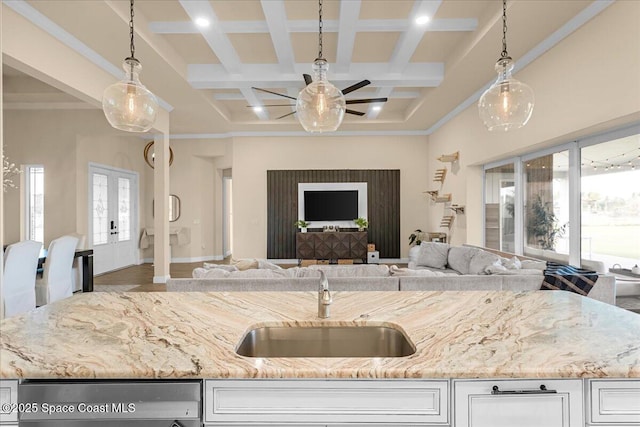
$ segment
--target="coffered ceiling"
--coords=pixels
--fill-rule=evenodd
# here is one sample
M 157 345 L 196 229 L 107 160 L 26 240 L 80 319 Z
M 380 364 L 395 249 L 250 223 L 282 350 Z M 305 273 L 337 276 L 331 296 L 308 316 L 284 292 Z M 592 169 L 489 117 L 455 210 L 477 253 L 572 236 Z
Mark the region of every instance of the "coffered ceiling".
M 234 131 L 302 131 L 294 114 L 278 121 L 274 119 L 293 110 L 290 100 L 254 90 L 256 86 L 295 97 L 304 86 L 303 73 L 311 74 L 311 64 L 318 54 L 318 2 L 313 0 L 136 0 L 135 5 L 136 55 L 143 65 L 141 80 L 171 111 L 171 134 L 213 134 Z M 373 84 L 349 94 L 346 99 L 388 97 L 389 101 L 377 112 L 372 104 L 355 105 L 353 109 L 367 113 L 362 117 L 347 115 L 340 130 L 359 130 L 428 131 L 453 114 L 496 77 L 493 68 L 501 50 L 502 1 L 493 0 L 323 0 L 323 54 L 330 64 L 329 80 L 341 89 L 367 78 Z M 7 0 L 3 3 L 116 76 L 128 50 L 129 2 L 120 0 Z M 509 0 L 508 17 L 509 54 L 522 66 L 549 48 L 600 12 L 611 2 L 579 0 Z M 249 106 L 283 104 L 256 111 Z M 197 19 L 209 21 L 207 26 L 195 25 Z M 426 23 L 415 22 L 422 17 L 429 19 Z

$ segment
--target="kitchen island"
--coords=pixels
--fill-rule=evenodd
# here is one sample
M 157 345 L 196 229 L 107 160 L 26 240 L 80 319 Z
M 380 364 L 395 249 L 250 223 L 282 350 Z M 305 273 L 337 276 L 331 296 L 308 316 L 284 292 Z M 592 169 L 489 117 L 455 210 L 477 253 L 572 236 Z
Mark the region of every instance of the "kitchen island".
M 0 377 L 8 379 L 48 379 L 71 380 L 117 379 L 203 379 L 204 424 L 242 423 L 331 425 L 384 422 L 388 425 L 465 425 L 472 412 L 465 405 L 453 403 L 483 395 L 484 379 L 492 381 L 486 400 L 473 400 L 474 414 L 492 414 L 499 395 L 501 407 L 519 415 L 528 412 L 522 398 L 509 405 L 513 397 L 500 395 L 505 388 L 557 388 L 552 400 L 547 394 L 533 394 L 536 403 L 531 410 L 555 418 L 547 425 L 582 426 L 589 420 L 597 425 L 600 413 L 610 425 L 615 425 L 599 397 L 591 403 L 589 393 L 625 389 L 621 399 L 633 397 L 620 425 L 640 420 L 635 399 L 640 396 L 640 375 L 640 315 L 564 291 L 514 292 L 471 292 L 334 292 L 330 319 L 317 318 L 317 294 L 312 292 L 128 293 L 97 293 L 76 295 L 27 314 L 4 320 L 0 325 Z M 402 331 L 415 347 L 415 353 L 404 357 L 261 358 L 236 355 L 237 346 L 251 329 L 269 326 L 386 326 Z M 264 407 L 293 399 L 293 403 L 281 408 Z M 311 405 L 308 413 L 298 413 L 306 405 Z M 343 405 L 335 414 L 328 409 Z
M 334 292 L 330 319 L 317 319 L 317 294 L 304 292 L 144 293 L 104 293 L 82 294 L 0 322 L 0 376 L 5 378 L 385 378 L 557 378 L 640 377 L 640 315 L 561 290 L 523 293 L 501 292 Z M 416 347 L 414 355 L 396 358 L 252 358 L 236 355 L 236 346 L 250 329 L 261 326 L 292 325 L 366 325 L 389 325 L 403 331 Z

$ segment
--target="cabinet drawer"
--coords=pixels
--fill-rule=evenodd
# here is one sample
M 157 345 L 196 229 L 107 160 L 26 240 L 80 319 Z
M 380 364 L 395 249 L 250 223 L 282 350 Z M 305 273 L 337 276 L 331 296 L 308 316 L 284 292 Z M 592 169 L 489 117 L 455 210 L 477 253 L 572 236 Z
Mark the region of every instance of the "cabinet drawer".
M 16 380 L 0 380 L 0 404 L 4 408 L 7 404 L 12 405 L 10 404 L 16 405 L 18 401 L 17 395 L 18 381 Z M 17 406 L 15 411 L 9 411 L 5 412 L 0 408 L 0 424 L 14 423 L 17 424 L 18 418 Z M 12 406 L 10 409 L 14 409 Z
M 557 380 L 537 379 L 535 380 L 499 380 L 489 381 L 457 380 L 453 382 L 454 392 L 454 425 L 468 427 L 540 427 L 584 427 L 582 380 Z M 547 390 L 555 390 L 555 393 L 542 393 L 540 389 L 543 384 Z
M 640 380 L 589 380 L 590 406 L 590 415 L 592 423 L 634 423 L 634 425 L 640 425 Z
M 206 380 L 205 385 L 205 422 L 220 425 L 233 422 L 242 423 L 315 423 L 328 424 L 351 423 L 369 423 L 444 424 L 448 423 L 448 381 L 396 380 Z

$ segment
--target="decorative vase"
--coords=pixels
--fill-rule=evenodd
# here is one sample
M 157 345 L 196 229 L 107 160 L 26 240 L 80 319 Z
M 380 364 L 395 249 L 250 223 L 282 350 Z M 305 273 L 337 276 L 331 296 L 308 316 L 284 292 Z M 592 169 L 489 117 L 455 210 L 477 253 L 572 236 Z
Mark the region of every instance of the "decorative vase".
M 307 232 L 307 228 L 305 226 L 304 228 L 300 228 L 301 232 L 301 233 L 305 233 Z
M 358 230 L 362 232 L 363 231 L 365 231 L 365 228 L 363 227 L 359 227 Z

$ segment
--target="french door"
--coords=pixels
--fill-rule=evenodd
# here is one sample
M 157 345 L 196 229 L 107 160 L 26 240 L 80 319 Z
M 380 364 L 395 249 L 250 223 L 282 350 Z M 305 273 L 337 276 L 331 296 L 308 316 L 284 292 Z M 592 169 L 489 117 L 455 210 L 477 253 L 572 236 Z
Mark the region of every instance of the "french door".
M 112 168 L 94 164 L 90 164 L 89 171 L 89 233 L 94 254 L 94 273 L 99 274 L 132 265 L 137 264 L 138 260 L 137 242 L 138 230 L 138 176 L 136 172 Z

